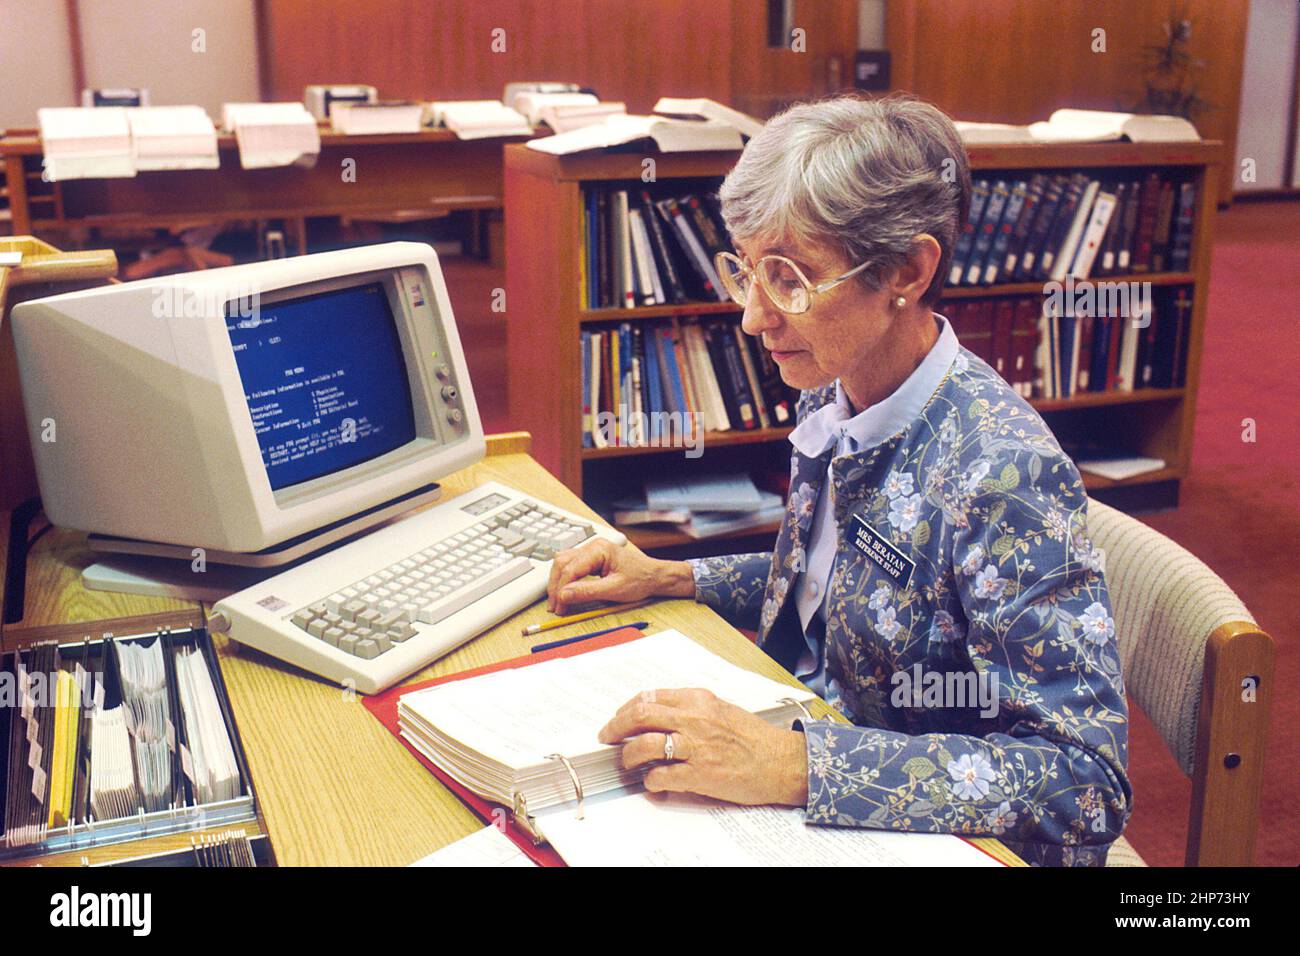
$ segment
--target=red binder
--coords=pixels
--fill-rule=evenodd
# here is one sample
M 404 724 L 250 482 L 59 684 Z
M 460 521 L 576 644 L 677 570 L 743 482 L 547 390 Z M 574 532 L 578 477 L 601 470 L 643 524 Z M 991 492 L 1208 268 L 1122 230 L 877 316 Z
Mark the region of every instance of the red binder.
M 399 697 L 416 690 L 508 669 L 521 668 L 553 659 L 570 657 L 607 647 L 625 643 L 643 637 L 644 632 L 636 628 L 628 627 L 590 640 L 519 657 L 412 685 L 396 686 L 381 694 L 363 699 L 364 706 L 445 786 L 454 793 L 477 815 L 486 823 L 493 824 L 503 819 L 507 821 L 505 833 L 526 855 L 542 866 L 565 866 L 563 859 L 548 845 L 536 845 L 529 834 L 514 817 L 512 809 L 486 800 L 451 778 L 421 754 L 400 734 L 397 709 Z

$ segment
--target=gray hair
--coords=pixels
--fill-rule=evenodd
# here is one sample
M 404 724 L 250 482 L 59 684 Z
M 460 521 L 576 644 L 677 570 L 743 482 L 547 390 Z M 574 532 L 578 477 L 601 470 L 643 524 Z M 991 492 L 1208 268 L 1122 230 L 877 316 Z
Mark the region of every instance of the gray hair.
M 875 101 L 846 95 L 793 106 L 772 118 L 750 142 L 720 189 L 723 216 L 734 242 L 769 236 L 822 242 L 841 249 L 849 263 L 872 262 L 861 275 L 869 288 L 879 289 L 886 274 L 904 264 L 918 235 L 925 233 L 937 239 L 942 253 L 936 274 L 920 301 L 933 306 L 938 301 L 956 242 L 967 216 L 971 191 L 969 159 L 953 122 L 940 109 L 907 95 L 893 94 Z

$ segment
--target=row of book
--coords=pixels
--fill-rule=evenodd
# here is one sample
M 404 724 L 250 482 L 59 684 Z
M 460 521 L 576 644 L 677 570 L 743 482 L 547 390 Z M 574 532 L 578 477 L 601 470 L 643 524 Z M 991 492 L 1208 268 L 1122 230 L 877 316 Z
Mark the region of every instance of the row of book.
M 956 244 L 948 278 L 949 286 L 972 286 L 1123 274 L 1189 270 L 1197 186 L 1189 179 L 1153 170 L 1145 174 L 1098 178 L 1085 173 L 1037 173 L 1026 179 L 978 179 L 973 182 L 969 217 Z
M 771 355 L 742 330 L 737 317 L 687 317 L 655 322 L 622 323 L 607 329 L 585 330 L 581 333 L 582 392 L 582 430 L 584 447 L 601 448 L 616 445 L 666 445 L 697 436 L 698 430 L 721 432 L 793 425 L 796 395 L 783 381 Z
M 1117 313 L 1094 307 L 1063 308 L 1038 296 L 1011 296 L 954 303 L 944 309 L 961 343 L 989 364 L 1022 396 L 1047 399 L 1064 398 L 1087 392 L 1182 387 L 1184 381 L 1192 302 L 1189 286 L 1152 288 L 1150 301 Z
M 728 297 L 721 285 L 713 260 L 715 253 L 730 249 L 717 195 L 709 192 L 657 197 L 648 190 L 592 186 L 584 192 L 584 238 L 581 287 L 582 307 L 592 309 L 677 304 L 692 300 L 727 301 Z

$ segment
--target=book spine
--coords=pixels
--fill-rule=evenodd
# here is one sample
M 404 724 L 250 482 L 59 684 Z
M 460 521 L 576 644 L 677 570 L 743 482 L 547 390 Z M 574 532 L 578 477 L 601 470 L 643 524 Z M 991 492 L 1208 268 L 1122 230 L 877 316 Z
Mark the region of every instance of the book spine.
M 1178 214 L 1174 230 L 1174 236 L 1170 258 L 1170 270 L 1176 272 L 1184 272 L 1190 269 L 1190 256 L 1194 222 L 1196 195 L 1196 186 L 1194 182 L 1188 181 L 1182 183 L 1179 188 Z
M 969 262 L 966 269 L 966 285 L 978 285 L 984 272 L 984 265 L 991 253 L 996 232 L 1000 225 L 1010 192 L 1007 182 L 999 180 L 993 185 L 982 222 L 977 232 Z
M 693 231 L 685 215 L 676 201 L 669 199 L 664 202 L 671 222 L 680 238 L 688 260 L 699 278 L 706 297 L 725 302 L 727 296 L 703 247 Z
M 1127 183 L 1120 182 L 1115 185 L 1115 203 L 1099 254 L 1099 261 L 1095 269 L 1096 273 L 1101 276 L 1108 276 L 1116 272 L 1116 259 L 1120 235 L 1122 231 L 1122 220 L 1127 192 Z
M 1115 207 L 1116 198 L 1114 194 L 1103 191 L 1097 191 L 1092 211 L 1080 241 L 1079 248 L 1074 264 L 1069 273 L 1079 279 L 1088 279 L 1101 244 L 1110 224 Z
M 752 396 L 759 426 L 766 429 L 771 427 L 771 420 L 767 410 L 751 355 L 745 341 L 746 335 L 739 325 L 732 325 L 732 331 L 745 376 L 749 392 Z
M 1062 174 L 1058 174 L 1050 180 L 1029 237 L 1016 274 L 1017 281 L 1029 281 L 1038 274 L 1038 264 L 1056 218 L 1067 184 L 1067 178 Z
M 1139 273 L 1151 272 L 1153 246 L 1158 212 L 1160 187 L 1160 178 L 1158 173 L 1152 172 L 1143 180 L 1134 249 L 1131 265 L 1131 271 Z
M 662 223 L 649 192 L 642 189 L 640 196 L 644 222 L 647 228 L 664 288 L 665 295 L 670 302 L 677 304 L 685 301 L 686 296 L 669 248 Z
M 1116 270 L 1120 273 L 1128 272 L 1131 268 L 1139 214 L 1141 183 L 1135 180 L 1128 183 L 1127 196 L 1118 247 L 1116 253 Z
M 990 187 L 987 180 L 980 179 L 973 181 L 967 222 L 964 225 L 956 243 L 950 268 L 949 285 L 960 286 L 965 272 L 965 267 L 972 250 L 976 234 L 983 221 L 984 209 L 989 197 Z
M 1161 187 L 1155 230 L 1152 247 L 1152 260 L 1151 267 L 1153 272 L 1164 272 L 1167 265 L 1175 200 L 1173 183 L 1165 180 Z
M 671 328 L 665 324 L 655 329 L 659 339 L 660 352 L 665 379 L 669 384 L 670 402 L 673 406 L 673 411 L 683 415 L 688 414 L 690 410 L 686 400 L 684 388 L 679 375 L 678 366 L 674 350 Z
M 593 440 L 592 436 L 593 420 L 590 399 L 592 375 L 590 348 L 590 333 L 583 331 L 580 335 L 582 381 L 581 401 L 582 445 L 585 449 L 592 447 Z
M 1072 186 L 1071 193 L 1067 196 L 1066 205 L 1069 215 L 1061 217 L 1060 223 L 1064 227 L 1057 231 L 1042 262 L 1045 277 L 1058 281 L 1063 279 L 1071 264 L 1084 228 L 1098 184 L 1082 175 Z
M 704 339 L 710 362 L 728 420 L 734 429 L 741 429 L 745 427 L 739 410 L 734 383 L 731 382 L 717 327 L 712 323 L 701 323 Z
M 747 382 L 735 341 L 725 323 L 719 323 L 721 346 L 731 384 L 737 399 L 737 408 L 744 430 L 751 430 L 758 427 L 754 409 L 753 399 L 749 392 Z
M 984 267 L 982 283 L 988 286 L 996 283 L 1007 255 L 1015 228 L 1025 209 L 1029 183 L 1021 179 L 1012 187 L 1002 219 L 997 229 L 991 250 Z
M 1016 275 L 1020 261 L 1024 254 L 1034 221 L 1040 211 L 1048 179 L 1045 173 L 1038 173 L 1031 177 L 1021 213 L 1018 217 L 1001 271 L 1004 281 L 1012 281 Z
M 995 302 L 995 315 L 992 332 L 992 353 L 995 359 L 991 364 L 997 373 L 1007 382 L 1011 382 L 1011 366 L 1013 359 L 1013 339 L 1015 319 L 1016 300 L 1012 298 L 1002 298 Z
M 704 329 L 696 322 L 692 322 L 685 327 L 687 345 L 691 353 L 692 364 L 701 383 L 705 397 L 705 406 L 708 410 L 709 430 L 728 431 L 732 428 L 706 343 Z

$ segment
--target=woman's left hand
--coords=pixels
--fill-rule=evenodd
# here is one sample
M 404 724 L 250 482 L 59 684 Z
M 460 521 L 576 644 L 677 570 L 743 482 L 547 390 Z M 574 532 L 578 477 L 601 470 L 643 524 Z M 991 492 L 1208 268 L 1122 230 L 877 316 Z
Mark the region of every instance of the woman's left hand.
M 613 744 L 623 741 L 622 765 L 629 769 L 664 760 L 667 734 L 673 734 L 673 761 L 651 769 L 644 778 L 647 791 L 691 792 L 739 804 L 804 806 L 807 799 L 807 760 L 803 734 L 774 726 L 704 689 L 645 691 L 624 705 L 598 735 L 600 743 Z

